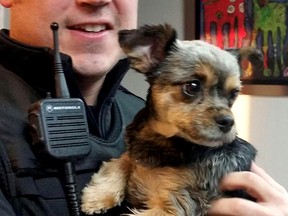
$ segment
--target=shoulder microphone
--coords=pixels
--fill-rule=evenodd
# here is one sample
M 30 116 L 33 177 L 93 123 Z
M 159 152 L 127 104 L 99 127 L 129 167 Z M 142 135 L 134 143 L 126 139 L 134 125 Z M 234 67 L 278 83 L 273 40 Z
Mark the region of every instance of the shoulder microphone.
M 59 49 L 58 29 L 59 27 L 57 23 L 51 23 L 51 29 L 53 30 L 54 48 L 54 60 L 55 82 L 55 92 L 56 98 L 52 98 L 49 94 L 47 98 L 41 100 L 31 105 L 28 112 L 28 117 L 32 141 L 32 147 L 34 150 L 35 154 L 39 154 L 45 158 L 55 159 L 60 162 L 61 168 L 64 173 L 64 189 L 67 197 L 68 205 L 71 215 L 76 216 L 80 215 L 79 199 L 76 185 L 75 170 L 72 162 L 86 155 L 90 152 L 91 148 L 88 138 L 89 132 L 84 103 L 81 99 L 75 98 L 70 98 L 70 96 L 63 70 Z
M 53 158 L 63 160 L 77 159 L 78 158 L 88 154 L 90 151 L 90 145 L 88 141 L 88 126 L 84 104 L 82 100 L 77 98 L 70 98 L 70 96 L 63 70 L 59 51 L 58 30 L 58 23 L 51 23 L 51 29 L 53 30 L 54 46 L 54 59 L 55 81 L 56 98 L 49 97 L 33 104 L 30 108 L 28 117 L 29 119 L 32 137 L 32 143 L 36 149 L 47 154 Z

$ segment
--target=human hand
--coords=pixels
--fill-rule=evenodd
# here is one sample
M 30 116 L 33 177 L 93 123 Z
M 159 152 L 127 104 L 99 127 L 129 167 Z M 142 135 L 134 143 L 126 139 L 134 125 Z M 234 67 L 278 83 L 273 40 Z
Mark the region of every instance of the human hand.
M 221 182 L 221 190 L 231 190 L 242 189 L 255 198 L 258 201 L 254 202 L 239 198 L 221 198 L 213 202 L 208 214 L 208 215 L 237 216 L 288 216 L 288 194 L 284 187 L 280 185 L 273 179 L 262 169 L 253 163 L 251 167 L 251 172 L 234 172 L 225 176 Z

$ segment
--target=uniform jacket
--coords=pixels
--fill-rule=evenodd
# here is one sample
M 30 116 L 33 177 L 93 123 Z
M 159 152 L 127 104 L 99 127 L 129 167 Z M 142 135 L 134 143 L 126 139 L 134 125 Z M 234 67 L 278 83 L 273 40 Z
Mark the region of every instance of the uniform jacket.
M 61 164 L 59 161 L 44 159 L 31 149 L 31 140 L 28 119 L 28 108 L 35 102 L 46 97 L 47 93 L 55 94 L 54 85 L 53 50 L 43 47 L 33 47 L 18 43 L 9 38 L 9 30 L 1 30 L 0 35 L 0 183 L 1 187 L 0 200 L 0 215 L 31 215 L 64 216 L 69 214 L 61 181 L 61 172 L 59 168 Z M 86 106 L 87 117 L 90 131 L 89 138 L 92 148 L 88 155 L 74 162 L 77 176 L 77 186 L 79 193 L 89 181 L 91 176 L 99 167 L 102 161 L 108 160 L 113 157 L 118 157 L 125 150 L 125 146 L 123 137 L 125 128 L 132 120 L 137 111 L 144 106 L 143 100 L 130 93 L 120 85 L 122 78 L 129 67 L 128 59 L 123 59 L 110 71 L 100 92 L 96 107 Z M 71 58 L 61 53 L 63 67 L 71 97 L 83 99 L 73 72 Z M 122 208 L 115 208 L 105 215 L 120 215 Z

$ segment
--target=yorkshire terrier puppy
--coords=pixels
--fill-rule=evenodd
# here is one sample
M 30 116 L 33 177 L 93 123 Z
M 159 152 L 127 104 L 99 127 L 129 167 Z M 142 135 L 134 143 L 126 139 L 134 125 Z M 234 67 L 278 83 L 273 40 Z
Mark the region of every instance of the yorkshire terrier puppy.
M 150 86 L 147 97 L 146 106 L 137 115 L 131 125 L 127 127 L 126 135 L 127 151 L 119 158 L 104 162 L 98 173 L 94 174 L 91 181 L 82 192 L 82 211 L 88 214 L 100 213 L 120 204 L 125 198 L 133 207 L 129 215 L 146 216 L 201 216 L 206 214 L 211 201 L 220 197 L 237 194 L 221 192 L 218 186 L 220 179 L 229 172 L 238 171 L 249 171 L 256 154 L 256 150 L 253 146 L 237 137 L 236 129 L 233 115 L 230 108 L 236 99 L 241 87 L 240 76 L 240 66 L 237 58 L 228 52 L 202 41 L 181 41 L 177 39 L 175 30 L 167 24 L 154 26 L 144 26 L 136 30 L 124 30 L 119 32 L 119 43 L 131 62 L 132 68 L 146 76 Z M 256 49 L 246 49 L 245 55 L 251 55 L 260 60 L 261 56 Z

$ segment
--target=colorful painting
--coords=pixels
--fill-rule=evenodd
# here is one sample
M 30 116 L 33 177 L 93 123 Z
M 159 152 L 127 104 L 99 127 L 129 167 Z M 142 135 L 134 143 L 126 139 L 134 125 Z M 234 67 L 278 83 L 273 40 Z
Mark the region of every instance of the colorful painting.
M 263 52 L 264 60 L 264 67 L 253 67 L 252 63 L 247 64 L 242 76 L 242 80 L 244 84 L 288 84 L 288 0 L 200 0 L 200 37 L 201 39 L 225 49 L 238 49 L 242 47 L 252 46 L 256 47 Z

